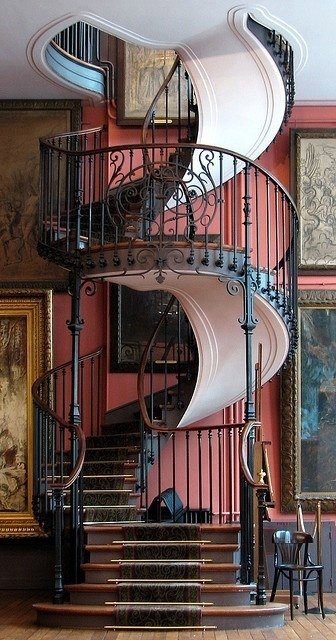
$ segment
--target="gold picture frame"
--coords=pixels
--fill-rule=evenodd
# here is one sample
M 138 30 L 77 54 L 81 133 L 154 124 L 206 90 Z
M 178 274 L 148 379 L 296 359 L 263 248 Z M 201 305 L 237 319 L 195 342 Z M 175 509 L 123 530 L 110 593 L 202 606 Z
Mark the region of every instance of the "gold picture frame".
M 0 515 L 0 537 L 10 538 L 15 537 L 40 536 L 44 534 L 34 516 L 33 509 L 34 454 L 33 409 L 31 388 L 34 380 L 51 367 L 52 351 L 52 290 L 15 290 L 1 289 L 0 294 Z
M 116 88 L 117 98 L 117 125 L 141 126 L 148 110 L 157 92 L 163 83 L 171 68 L 176 57 L 176 52 L 168 49 L 154 49 L 117 40 L 117 67 L 118 71 Z M 166 121 L 166 114 L 165 95 L 161 96 L 156 106 L 155 113 L 155 124 L 166 124 L 173 125 L 177 122 L 179 109 L 177 91 L 178 76 L 177 71 L 169 85 L 168 97 L 169 101 L 169 122 Z M 183 85 L 182 90 L 181 105 L 185 105 L 187 101 L 187 89 Z M 187 113 L 182 113 L 180 117 L 187 119 Z M 181 78 L 183 72 L 181 69 Z
M 55 134 L 79 129 L 80 123 L 81 104 L 79 100 L 1 100 L 0 105 L 0 272 L 0 288 L 43 287 L 57 289 L 66 289 L 68 280 L 68 271 L 40 257 L 37 252 L 37 237 L 40 179 L 40 163 L 39 138 Z
M 306 270 L 331 270 L 336 268 L 336 238 L 334 222 L 335 218 L 336 184 L 335 178 L 336 168 L 336 129 L 311 129 L 293 129 L 291 133 L 292 167 L 292 180 L 293 194 L 296 199 L 300 217 L 299 254 L 299 268 Z
M 292 512 L 296 510 L 298 500 L 304 503 L 305 510 L 315 511 L 317 501 L 321 500 L 323 511 L 334 512 L 336 507 L 336 452 L 335 425 L 336 379 L 335 375 L 336 345 L 336 290 L 319 290 L 311 289 L 299 291 L 299 338 L 297 354 L 282 373 L 281 397 L 281 509 L 286 512 Z

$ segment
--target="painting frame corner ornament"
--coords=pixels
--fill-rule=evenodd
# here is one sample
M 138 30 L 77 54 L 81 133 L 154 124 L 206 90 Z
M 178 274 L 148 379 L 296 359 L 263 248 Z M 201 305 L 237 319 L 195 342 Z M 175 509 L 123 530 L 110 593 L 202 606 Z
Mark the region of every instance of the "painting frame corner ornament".
M 79 130 L 81 118 L 81 100 L 0 100 L 0 135 L 2 143 L 0 153 L 0 287 L 13 289 L 26 288 L 52 288 L 56 290 L 67 290 L 68 271 L 53 263 L 49 263 L 37 253 L 37 235 L 39 211 L 40 173 L 40 157 L 39 140 L 47 136 Z
M 52 291 L 45 289 L 0 289 L 0 385 L 1 389 L 0 406 L 0 538 L 46 537 L 45 533 L 34 515 L 34 438 L 33 405 L 31 390 L 33 382 L 47 370 L 51 368 L 52 360 Z
M 300 270 L 323 271 L 336 269 L 336 244 L 333 223 L 336 198 L 336 128 L 298 128 L 291 130 L 291 161 L 292 169 L 291 176 L 292 190 L 299 212 L 300 225 L 298 254 Z
M 299 334 L 298 349 L 296 354 L 282 372 L 281 395 L 281 508 L 282 512 L 295 512 L 299 501 L 306 511 L 315 511 L 317 502 L 321 501 L 323 512 L 334 512 L 336 508 L 336 449 L 333 445 L 334 411 L 336 400 L 336 378 L 334 374 L 334 362 L 336 354 L 336 341 L 332 339 L 336 332 L 336 289 L 306 289 L 299 292 L 298 320 Z

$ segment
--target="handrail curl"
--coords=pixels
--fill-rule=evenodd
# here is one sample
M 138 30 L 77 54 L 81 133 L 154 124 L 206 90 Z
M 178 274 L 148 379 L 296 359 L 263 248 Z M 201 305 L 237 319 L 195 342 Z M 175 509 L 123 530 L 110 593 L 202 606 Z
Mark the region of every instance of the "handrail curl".
M 84 432 L 80 426 L 66 421 L 53 410 L 46 401 L 41 398 L 39 394 L 39 390 L 43 382 L 58 372 L 71 366 L 72 362 L 70 361 L 47 371 L 34 382 L 32 388 L 33 403 L 50 416 L 54 421 L 58 423 L 60 429 L 75 434 L 78 439 L 78 456 L 74 467 L 65 481 L 61 482 L 50 482 L 50 488 L 64 490 L 69 488 L 77 479 L 81 471 L 84 460 L 86 448 L 86 440 Z M 79 359 L 79 364 L 87 360 L 100 356 L 103 352 L 102 347 L 94 352 L 87 354 Z
M 256 482 L 253 477 L 248 466 L 247 462 L 248 452 L 247 453 L 248 438 L 252 429 L 255 427 L 260 427 L 261 423 L 255 420 L 252 420 L 245 423 L 241 435 L 239 449 L 239 454 L 240 466 L 246 481 L 250 486 L 256 489 L 268 489 L 268 484 L 263 482 Z

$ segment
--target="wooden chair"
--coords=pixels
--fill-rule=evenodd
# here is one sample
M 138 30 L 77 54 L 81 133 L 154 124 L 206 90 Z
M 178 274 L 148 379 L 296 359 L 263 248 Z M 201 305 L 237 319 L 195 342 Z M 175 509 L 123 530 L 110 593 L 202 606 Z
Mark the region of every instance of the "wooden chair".
M 285 530 L 280 530 L 273 533 L 273 542 L 275 546 L 274 553 L 274 566 L 275 570 L 272 590 L 270 599 L 271 603 L 275 597 L 278 581 L 281 574 L 289 580 L 290 604 L 290 609 L 291 619 L 293 619 L 293 588 L 294 582 L 302 583 L 303 588 L 304 608 L 305 615 L 308 613 L 307 596 L 307 583 L 313 580 L 318 580 L 318 592 L 320 611 L 324 620 L 325 616 L 323 602 L 323 565 L 314 564 L 311 560 L 308 547 L 313 541 L 312 535 L 299 531 L 292 532 Z

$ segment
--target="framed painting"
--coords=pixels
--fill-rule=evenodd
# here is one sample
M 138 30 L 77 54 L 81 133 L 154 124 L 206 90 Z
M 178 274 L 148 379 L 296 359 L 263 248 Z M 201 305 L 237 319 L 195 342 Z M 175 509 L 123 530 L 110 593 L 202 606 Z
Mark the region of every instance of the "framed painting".
M 293 193 L 296 198 L 300 219 L 299 267 L 303 269 L 317 270 L 322 269 L 336 269 L 336 241 L 335 218 L 336 186 L 336 129 L 292 129 L 292 161 L 293 173 L 292 177 L 293 187 Z
M 33 381 L 51 366 L 52 290 L 17 290 L 1 289 L 0 294 L 0 477 L 0 537 L 19 537 L 44 535 L 33 515 L 33 452 L 34 446 L 32 397 L 31 390 Z
M 148 110 L 157 92 L 163 83 L 173 64 L 176 56 L 175 51 L 163 49 L 159 50 L 127 43 L 118 39 L 117 46 L 117 124 L 122 125 L 134 125 L 141 126 Z M 166 123 L 166 112 L 165 95 L 161 96 L 156 106 L 155 117 L 156 124 L 173 124 L 177 121 L 179 108 L 178 101 L 178 74 L 176 73 L 170 83 L 168 92 L 169 108 L 169 121 Z M 187 87 L 182 83 L 181 104 L 186 104 L 187 96 Z M 187 118 L 187 112 L 181 116 Z
M 171 293 L 164 291 L 137 291 L 125 286 L 114 284 L 110 284 L 110 315 L 111 321 L 110 368 L 111 372 L 138 372 L 141 356 L 171 297 Z M 176 371 L 177 360 L 182 370 L 187 367 L 193 354 L 188 347 L 192 338 L 189 323 L 177 300 L 173 307 L 162 330 L 157 337 L 152 352 L 152 363 L 155 371 Z M 176 339 L 177 321 L 179 321 L 179 329 L 180 343 Z
M 282 419 L 281 430 L 282 480 L 282 510 L 287 511 L 295 511 L 297 500 L 304 501 L 306 510 L 315 510 L 317 500 L 322 500 L 322 508 L 326 511 L 336 511 L 336 439 L 335 435 L 336 391 L 336 290 L 301 290 L 299 296 L 299 343 L 296 357 L 282 373 Z
M 0 287 L 20 288 L 26 287 L 67 288 L 68 272 L 56 265 L 48 262 L 37 254 L 37 229 L 38 219 L 40 174 L 39 165 L 39 138 L 58 133 L 80 129 L 80 101 L 54 100 L 2 100 L 0 104 L 0 270 Z

